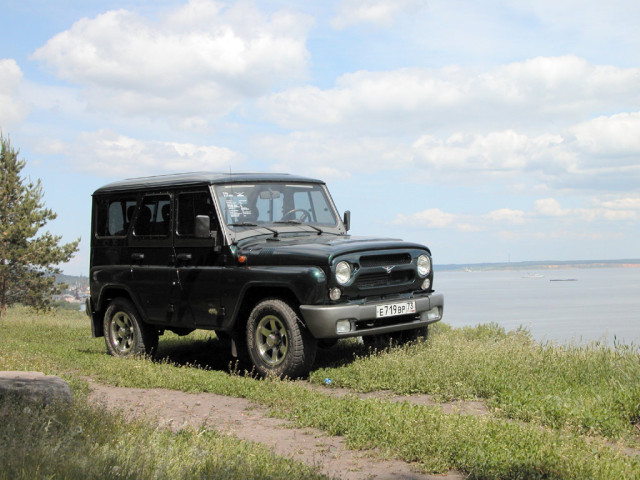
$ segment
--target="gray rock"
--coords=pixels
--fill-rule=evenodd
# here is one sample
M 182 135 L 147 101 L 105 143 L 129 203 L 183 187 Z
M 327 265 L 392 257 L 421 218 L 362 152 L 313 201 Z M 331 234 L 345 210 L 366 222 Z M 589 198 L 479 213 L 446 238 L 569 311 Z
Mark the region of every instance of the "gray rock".
M 31 402 L 37 405 L 45 406 L 54 402 L 63 402 L 70 403 L 72 400 L 72 392 L 67 382 L 56 376 L 35 372 L 0 371 L 0 399 L 11 396 L 18 397 Z

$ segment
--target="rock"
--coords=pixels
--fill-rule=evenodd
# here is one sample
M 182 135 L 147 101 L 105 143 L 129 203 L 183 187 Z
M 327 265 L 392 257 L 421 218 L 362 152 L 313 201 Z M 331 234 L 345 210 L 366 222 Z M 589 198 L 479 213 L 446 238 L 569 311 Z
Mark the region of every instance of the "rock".
M 29 401 L 37 405 L 45 406 L 54 402 L 63 402 L 70 403 L 72 400 L 72 392 L 67 382 L 56 376 L 48 375 L 38 372 L 0 371 L 0 399 L 10 396 L 16 396 Z

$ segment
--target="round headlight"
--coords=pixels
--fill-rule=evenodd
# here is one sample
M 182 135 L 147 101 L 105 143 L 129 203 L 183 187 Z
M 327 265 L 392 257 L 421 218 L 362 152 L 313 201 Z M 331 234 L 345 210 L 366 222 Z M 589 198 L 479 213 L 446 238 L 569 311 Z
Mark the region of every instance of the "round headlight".
M 340 261 L 336 266 L 335 273 L 336 280 L 340 285 L 344 285 L 350 280 L 351 276 L 351 269 L 350 264 L 344 261 Z
M 420 255 L 417 259 L 417 269 L 418 273 L 421 277 L 425 277 L 430 274 L 431 268 L 431 261 L 428 255 Z

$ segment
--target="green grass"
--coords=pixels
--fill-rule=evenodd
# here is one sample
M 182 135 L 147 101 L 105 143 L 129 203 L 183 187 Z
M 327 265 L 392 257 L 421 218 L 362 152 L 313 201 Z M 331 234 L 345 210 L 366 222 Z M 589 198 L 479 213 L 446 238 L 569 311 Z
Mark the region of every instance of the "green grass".
M 533 341 L 526 331 L 507 332 L 495 325 L 485 325 L 473 328 L 453 329 L 444 325 L 440 325 L 429 342 L 357 358 L 349 364 L 335 368 L 321 368 L 312 373 L 311 380 L 319 384 L 326 378 L 331 378 L 334 385 L 352 388 L 361 391 L 390 390 L 401 394 L 424 393 L 435 395 L 442 400 L 482 398 L 497 415 L 527 422 L 534 422 L 557 429 L 566 427 L 585 434 L 596 433 L 615 440 L 637 436 L 636 425 L 640 424 L 640 349 L 626 346 L 609 347 L 598 344 L 575 346 L 542 345 Z
M 313 391 L 298 382 L 254 379 L 248 376 L 228 374 L 229 353 L 205 332 L 183 338 L 172 336 L 162 337 L 159 354 L 166 358 L 156 363 L 146 359 L 121 360 L 107 356 L 102 339 L 91 339 L 87 320 L 80 315 L 67 313 L 42 317 L 16 308 L 3 319 L 0 334 L 0 369 L 35 370 L 58 374 L 71 381 L 77 392 L 86 387 L 80 378 L 87 375 L 110 384 L 134 387 L 161 387 L 187 391 L 203 391 L 245 398 L 270 407 L 274 415 L 290 419 L 300 426 L 313 426 L 333 435 L 343 435 L 352 448 L 377 448 L 384 455 L 418 463 L 431 472 L 445 472 L 452 468 L 469 474 L 471 478 L 640 478 L 640 457 L 628 456 L 610 440 L 619 440 L 634 446 L 634 423 L 638 417 L 638 353 L 632 349 L 599 347 L 577 348 L 538 345 L 524 332 L 507 333 L 494 326 L 455 330 L 441 325 L 428 342 L 370 356 L 359 344 L 346 342 L 319 357 L 318 367 L 309 377 L 316 383 L 330 377 L 334 384 L 364 391 L 386 389 L 402 393 L 426 392 L 443 398 L 484 398 L 496 413 L 483 417 L 445 414 L 438 408 L 375 399 L 361 400 L 354 396 L 339 398 Z
M 273 455 L 263 446 L 242 441 L 210 431 L 186 429 L 174 434 L 169 431 L 157 429 L 141 421 L 126 422 L 120 415 L 91 408 L 84 401 L 77 401 L 72 406 L 56 405 L 44 409 L 28 408 L 15 402 L 0 399 L 0 479 L 19 479 L 30 480 L 38 478 L 77 479 L 161 479 L 173 480 L 210 479 L 214 478 L 235 480 L 254 479 L 286 479 L 297 478 L 322 479 L 327 477 L 314 473 L 311 467 Z

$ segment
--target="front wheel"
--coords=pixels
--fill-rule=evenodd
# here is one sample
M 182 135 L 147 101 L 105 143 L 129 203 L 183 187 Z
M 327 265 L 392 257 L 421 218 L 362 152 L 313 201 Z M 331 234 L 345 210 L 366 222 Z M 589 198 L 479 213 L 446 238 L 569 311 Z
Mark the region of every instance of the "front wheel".
M 260 375 L 295 378 L 307 374 L 314 362 L 317 349 L 317 342 L 302 324 L 296 311 L 290 304 L 278 299 L 265 299 L 256 305 L 249 316 L 246 329 L 247 347 L 253 364 Z
M 139 355 L 152 355 L 158 347 L 158 333 L 156 329 L 142 322 L 136 308 L 127 298 L 116 298 L 109 305 L 105 313 L 103 327 L 106 346 L 109 354 L 120 357 L 125 357 Z

